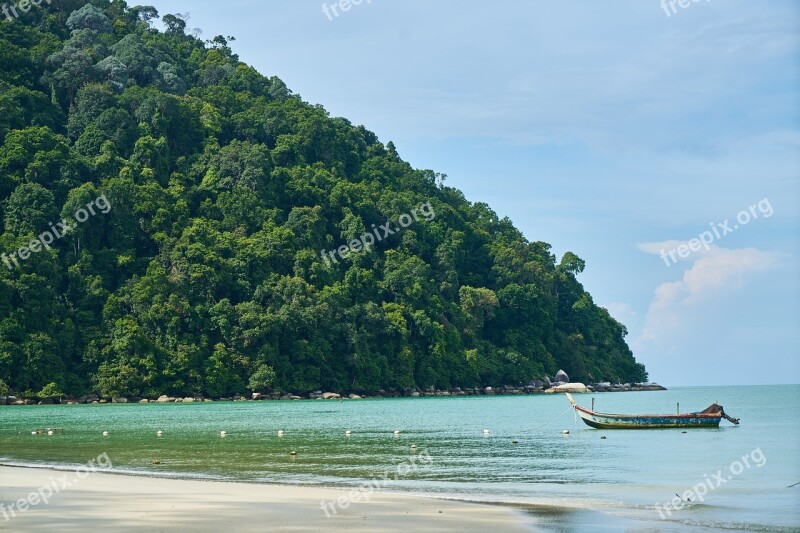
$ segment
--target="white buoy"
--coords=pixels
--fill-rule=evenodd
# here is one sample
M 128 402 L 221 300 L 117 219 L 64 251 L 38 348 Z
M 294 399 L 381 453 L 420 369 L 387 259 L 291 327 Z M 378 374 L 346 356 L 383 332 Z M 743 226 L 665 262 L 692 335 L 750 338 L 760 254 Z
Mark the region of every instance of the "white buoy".
M 284 436 L 284 432 L 283 430 L 279 430 L 277 433 L 277 434 L 279 437 L 283 437 Z
M 486 434 L 490 434 L 490 430 L 488 429 L 483 429 L 483 433 Z
M 416 449 L 417 447 L 417 445 L 415 444 L 413 444 L 409 447 L 412 449 Z
M 345 435 L 349 436 L 353 433 L 349 430 L 347 430 L 346 432 L 345 430 Z
M 49 436 L 53 436 L 54 434 L 55 433 L 51 430 L 50 430 L 47 432 Z
M 107 431 L 105 431 L 102 433 L 103 437 L 107 437 L 109 436 L 109 432 Z
M 400 435 L 401 432 L 398 430 L 396 430 L 392 433 L 395 435 Z
M 221 431 L 220 434 L 220 436 L 224 438 L 224 437 L 228 436 L 227 435 L 226 431 Z
M 156 434 L 158 437 L 162 437 L 163 435 L 163 431 L 160 431 L 160 430 L 156 432 Z
M 570 434 L 570 431 L 568 430 L 564 430 L 563 429 L 562 434 L 566 435 Z
M 35 431 L 32 431 L 31 433 L 32 435 L 36 435 L 39 434 Z

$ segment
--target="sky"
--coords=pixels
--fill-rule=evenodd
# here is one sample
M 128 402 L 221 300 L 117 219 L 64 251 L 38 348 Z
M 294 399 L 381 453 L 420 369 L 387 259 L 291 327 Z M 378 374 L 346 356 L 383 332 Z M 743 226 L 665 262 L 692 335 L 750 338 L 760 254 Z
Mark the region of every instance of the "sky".
M 572 250 L 588 264 L 579 279 L 598 305 L 604 306 L 629 330 L 628 343 L 653 380 L 666 386 L 800 383 L 800 1 L 683 0 L 661 5 L 660 0 L 570 1 L 364 0 L 358 4 L 315 0 L 151 0 L 162 14 L 189 14 L 188 28 L 201 28 L 203 38 L 234 35 L 233 51 L 266 76 L 276 75 L 305 100 L 375 132 L 383 142 L 393 141 L 402 157 L 416 167 L 447 174 L 446 184 L 462 190 L 470 201 L 487 203 L 502 217 L 508 216 L 530 241 L 548 241 L 558 256 Z

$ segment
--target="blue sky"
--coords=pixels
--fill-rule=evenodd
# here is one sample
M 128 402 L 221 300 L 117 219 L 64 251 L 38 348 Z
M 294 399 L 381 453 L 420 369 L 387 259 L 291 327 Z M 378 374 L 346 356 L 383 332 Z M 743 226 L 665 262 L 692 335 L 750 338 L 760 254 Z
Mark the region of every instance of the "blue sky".
M 234 51 L 264 74 L 280 76 L 296 94 L 377 133 L 384 142 L 394 141 L 402 157 L 414 166 L 448 174 L 447 184 L 462 189 L 471 201 L 485 201 L 502 216 L 508 216 L 528 239 L 550 242 L 558 255 L 571 250 L 588 262 L 580 279 L 596 300 L 629 328 L 628 341 L 654 381 L 669 385 L 800 383 L 800 15 L 800 3 L 793 0 L 702 0 L 663 9 L 658 0 L 539 2 L 529 0 L 469 1 L 441 0 L 366 0 L 335 16 L 325 16 L 321 0 L 154 0 L 160 13 L 189 13 L 188 28 L 200 27 L 208 39 L 219 34 L 235 36 Z M 714 226 L 720 234 L 707 249 L 687 250 L 668 267 L 659 251 L 678 249 Z M 749 221 L 740 225 L 736 219 L 741 211 L 750 212 Z M 729 234 L 718 228 L 728 219 Z

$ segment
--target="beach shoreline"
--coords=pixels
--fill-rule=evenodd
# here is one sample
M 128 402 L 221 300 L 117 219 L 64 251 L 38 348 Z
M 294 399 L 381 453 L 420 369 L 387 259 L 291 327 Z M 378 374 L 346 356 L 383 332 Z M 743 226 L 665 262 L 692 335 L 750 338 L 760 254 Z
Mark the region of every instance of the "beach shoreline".
M 81 476 L 79 470 L 10 466 L 0 466 L 0 529 L 19 531 L 39 531 L 56 526 L 61 531 L 83 531 L 97 529 L 108 531 L 257 531 L 270 530 L 293 531 L 384 531 L 388 530 L 461 531 L 537 531 L 532 516 L 519 509 L 507 506 L 438 499 L 420 496 L 379 493 L 355 495 L 353 490 L 323 487 L 179 479 L 90 471 Z

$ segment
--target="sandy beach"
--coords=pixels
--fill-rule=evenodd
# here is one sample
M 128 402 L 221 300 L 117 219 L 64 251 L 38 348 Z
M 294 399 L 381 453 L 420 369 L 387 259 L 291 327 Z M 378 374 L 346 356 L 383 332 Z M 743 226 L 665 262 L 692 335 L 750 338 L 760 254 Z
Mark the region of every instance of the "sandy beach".
M 242 531 L 458 531 L 533 531 L 524 513 L 504 507 L 377 493 L 356 495 L 346 490 L 312 487 L 212 482 L 117 475 L 97 472 L 81 473 L 29 468 L 0 467 L 0 526 L 0 530 L 17 531 L 39 531 L 56 528 L 60 531 Z M 330 502 L 327 511 L 323 511 L 323 502 Z

